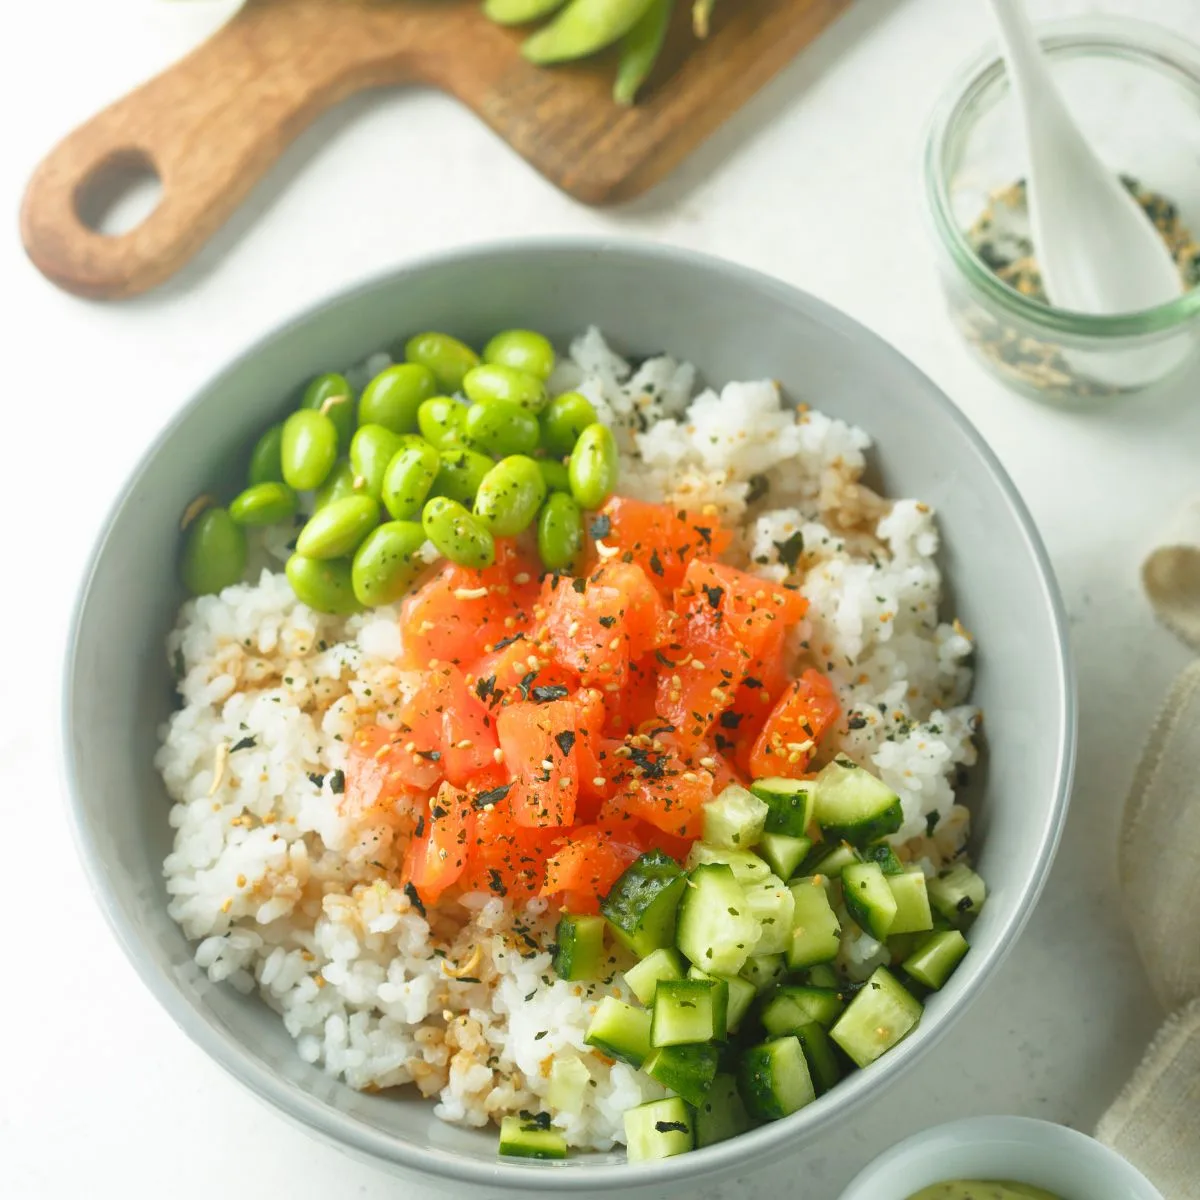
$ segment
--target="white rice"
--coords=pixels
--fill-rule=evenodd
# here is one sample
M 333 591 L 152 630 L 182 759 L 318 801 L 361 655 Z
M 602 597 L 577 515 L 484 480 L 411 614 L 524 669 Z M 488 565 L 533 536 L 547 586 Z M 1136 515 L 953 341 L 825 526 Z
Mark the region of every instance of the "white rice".
M 385 815 L 342 813 L 335 785 L 350 734 L 363 721 L 384 720 L 414 682 L 395 666 L 401 648 L 396 613 L 383 608 L 348 620 L 321 616 L 297 602 L 279 568 L 280 538 L 262 547 L 266 567 L 257 581 L 185 603 L 167 649 L 180 674 L 181 706 L 164 728 L 157 762 L 173 802 L 174 849 L 164 864 L 171 909 L 210 978 L 262 996 L 281 1016 L 302 1057 L 361 1090 L 416 1084 L 446 1120 L 477 1126 L 519 1109 L 547 1110 L 573 1146 L 606 1149 L 623 1140 L 623 1110 L 664 1092 L 644 1075 L 592 1052 L 582 1038 L 599 994 L 626 994 L 619 972 L 607 988 L 556 980 L 547 950 L 555 916 L 538 900 L 516 914 L 495 897 L 469 896 L 458 912 L 421 914 L 381 868 L 403 835 Z M 956 773 L 973 762 L 976 711 L 968 706 L 970 638 L 958 625 L 939 622 L 938 537 L 932 511 L 915 500 L 884 501 L 859 484 L 869 440 L 864 432 L 813 410 L 792 411 L 772 381 L 734 383 L 694 395 L 695 370 L 662 355 L 632 368 L 592 329 L 576 340 L 551 385 L 583 391 L 620 435 L 623 494 L 695 507 L 711 504 L 738 536 L 734 560 L 772 580 L 798 582 L 812 607 L 794 636 L 794 651 L 833 678 L 846 711 L 836 744 L 877 772 L 902 798 L 906 824 L 892 840 L 929 870 L 961 849 L 967 833 L 966 810 L 953 803 Z M 879 960 L 880 946 L 865 937 L 844 947 L 843 966 L 860 976 Z M 358 385 L 389 362 L 377 354 L 350 374 Z

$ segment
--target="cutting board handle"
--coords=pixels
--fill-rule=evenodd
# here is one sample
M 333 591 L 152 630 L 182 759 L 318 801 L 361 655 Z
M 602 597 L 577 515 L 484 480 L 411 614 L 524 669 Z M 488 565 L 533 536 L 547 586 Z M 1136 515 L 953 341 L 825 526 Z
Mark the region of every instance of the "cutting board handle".
M 53 283 L 80 296 L 105 299 L 131 296 L 151 288 L 181 268 L 229 216 L 297 134 L 320 112 L 367 85 L 403 80 L 406 56 L 393 24 L 386 60 L 378 42 L 370 54 L 371 12 L 309 0 L 252 0 L 222 28 L 191 54 L 67 135 L 38 166 L 28 185 L 20 215 L 21 236 L 30 259 Z M 161 199 L 151 213 L 135 228 L 113 237 L 89 228 L 80 214 L 89 190 L 106 174 L 132 168 L 155 173 L 161 182 Z

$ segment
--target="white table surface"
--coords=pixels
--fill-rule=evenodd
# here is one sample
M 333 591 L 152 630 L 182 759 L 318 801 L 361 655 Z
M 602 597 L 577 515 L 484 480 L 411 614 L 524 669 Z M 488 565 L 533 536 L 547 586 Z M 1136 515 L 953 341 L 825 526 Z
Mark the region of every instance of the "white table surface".
M 245 208 L 181 276 L 151 295 L 123 304 L 87 304 L 54 290 L 23 259 L 13 220 L 23 182 L 40 155 L 70 127 L 199 41 L 232 5 L 131 0 L 16 0 L 4 6 L 0 183 L 7 225 L 0 246 L 3 405 L 0 600 L 8 641 L 0 684 L 0 802 L 5 806 L 0 965 L 0 1196 L 20 1200 L 65 1196 L 236 1200 L 432 1196 L 315 1144 L 241 1090 L 182 1035 L 135 978 L 96 909 L 71 846 L 53 760 L 60 654 L 70 602 L 100 518 L 136 455 L 194 388 L 239 348 L 310 302 L 410 255 L 475 240 L 535 233 L 627 233 L 705 250 L 773 273 L 838 305 L 889 339 L 941 384 L 988 438 L 1023 492 L 1048 543 L 1067 602 L 1081 683 L 1081 751 L 1073 811 L 1051 881 L 1030 927 L 984 997 L 900 1085 L 814 1148 L 720 1190 L 746 1200 L 786 1195 L 831 1200 L 860 1166 L 901 1136 L 952 1117 L 993 1112 L 1030 1114 L 1089 1129 L 1134 1065 L 1159 1019 L 1119 913 L 1114 856 L 1116 819 L 1145 731 L 1186 650 L 1154 624 L 1138 587 L 1138 561 L 1158 522 L 1196 488 L 1200 417 L 1195 378 L 1170 397 L 1084 416 L 1049 411 L 1009 395 L 970 360 L 940 307 L 918 203 L 917 162 L 923 124 L 947 77 L 987 34 L 984 6 L 971 0 L 858 0 L 843 20 L 651 195 L 618 211 L 589 211 L 556 192 L 466 112 L 440 96 L 410 90 L 356 98 L 303 134 Z M 1039 16 L 1103 9 L 1154 18 L 1200 39 L 1200 6 L 1193 0 L 1035 0 Z

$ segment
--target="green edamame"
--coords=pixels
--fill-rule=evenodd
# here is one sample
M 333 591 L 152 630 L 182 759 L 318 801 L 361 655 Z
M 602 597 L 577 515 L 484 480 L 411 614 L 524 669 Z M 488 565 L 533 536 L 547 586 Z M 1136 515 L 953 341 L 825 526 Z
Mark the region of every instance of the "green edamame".
M 422 527 L 426 536 L 443 555 L 451 561 L 464 566 L 479 568 L 491 565 L 495 558 L 495 547 L 492 533 L 461 504 L 446 497 L 434 497 L 427 502 L 422 513 Z
M 409 521 L 391 521 L 380 525 L 368 535 L 356 552 L 352 561 L 351 578 L 354 596 L 361 605 L 371 607 L 394 603 L 404 595 L 426 564 L 416 555 L 427 539 L 421 523 Z
M 462 387 L 468 398 L 474 402 L 500 401 L 519 405 L 535 414 L 541 411 L 546 402 L 546 392 L 544 383 L 540 378 L 525 371 L 498 364 L 486 363 L 469 371 L 463 379 Z
M 468 506 L 472 504 L 481 482 L 494 465 L 493 460 L 486 455 L 467 449 L 444 450 L 439 453 L 440 467 L 431 490 L 432 494 L 445 496 Z
M 596 422 L 597 414 L 591 402 L 579 392 L 565 392 L 551 399 L 540 417 L 541 435 L 542 444 L 551 455 L 562 456 L 571 453 L 579 436 L 587 426 Z
M 502 399 L 476 402 L 466 409 L 464 432 L 467 443 L 497 455 L 529 454 L 537 447 L 539 435 L 539 426 L 536 418 L 531 412 L 517 404 Z
M 251 453 L 247 475 L 248 482 L 251 486 L 269 482 L 283 482 L 283 475 L 281 458 L 283 423 L 281 422 L 270 427 L 260 436 Z
M 537 459 L 537 464 L 547 488 L 547 492 L 557 492 L 570 493 L 569 473 L 565 465 L 556 459 Z
M 389 366 L 366 385 L 359 400 L 357 421 L 359 425 L 379 424 L 397 433 L 408 433 L 417 431 L 417 411 L 421 403 L 436 394 L 437 386 L 432 370 L 419 363 L 402 363 Z
M 415 335 L 405 344 L 405 357 L 408 362 L 421 364 L 432 372 L 439 388 L 446 392 L 452 393 L 460 389 L 465 374 L 479 363 L 479 356 L 466 344 L 447 334 L 436 332 L 426 332 Z
M 515 454 L 500 460 L 488 473 L 480 484 L 474 503 L 473 512 L 490 530 L 495 537 L 515 537 L 533 522 L 546 495 L 546 484 L 537 463 L 533 459 Z
M 335 462 L 338 445 L 338 432 L 330 417 L 318 410 L 300 409 L 289 416 L 283 425 L 281 447 L 281 463 L 284 482 L 297 491 L 305 491 L 317 488 L 324 482 Z
M 188 591 L 197 596 L 216 593 L 240 581 L 247 563 L 247 545 L 244 531 L 225 508 L 211 507 L 197 515 L 188 527 L 181 565 L 182 580 Z
M 325 560 L 313 559 L 295 552 L 288 560 L 285 567 L 285 573 L 296 597 L 314 611 L 334 615 L 348 615 L 359 611 L 360 605 L 353 592 L 350 562 L 343 559 Z
M 336 373 L 327 373 L 315 377 L 306 387 L 301 407 L 321 411 L 331 419 L 337 431 L 339 452 L 345 452 L 355 428 L 355 408 L 353 391 L 345 377 Z
M 351 441 L 349 458 L 354 475 L 363 481 L 361 490 L 377 499 L 381 498 L 384 475 L 388 465 L 402 444 L 401 436 L 380 425 L 368 424 L 360 427 Z
M 543 564 L 547 569 L 559 571 L 572 569 L 577 563 L 584 541 L 584 527 L 582 511 L 570 494 L 555 492 L 548 497 L 538 517 L 537 530 L 538 551 Z
M 466 411 L 466 407 L 451 397 L 437 396 L 423 401 L 418 408 L 417 419 L 421 436 L 438 450 L 453 448 L 461 444 Z
M 314 498 L 313 509 L 314 513 L 331 502 L 365 489 L 365 483 L 356 489 L 355 482 L 359 477 L 349 460 L 342 459 L 337 462 L 324 483 L 316 492 Z
M 280 482 L 266 482 L 250 486 L 242 492 L 229 504 L 229 514 L 235 523 L 246 526 L 258 526 L 274 524 L 286 520 L 296 512 L 296 495 L 287 485 Z
M 570 0 L 569 4 L 549 23 L 525 41 L 521 47 L 522 53 L 527 60 L 541 65 L 583 58 L 597 52 L 621 38 L 636 24 L 649 6 L 650 0 Z
M 380 510 L 378 501 L 368 494 L 358 494 L 336 500 L 326 505 L 310 517 L 297 538 L 296 551 L 304 557 L 314 559 L 336 559 L 352 553 L 361 543 L 370 531 L 379 524 Z
M 482 357 L 485 363 L 501 365 L 527 373 L 543 381 L 549 378 L 555 364 L 555 354 L 551 342 L 541 334 L 530 330 L 514 329 L 497 333 L 485 346 Z
M 515 25 L 528 23 L 551 14 L 561 6 L 564 0 L 485 0 L 483 10 L 488 19 L 500 25 Z
M 662 51 L 672 13 L 674 0 L 652 0 L 638 22 L 623 36 L 612 98 L 618 103 L 627 106 L 634 103 L 637 93 L 653 69 Z
M 612 493 L 616 485 L 619 467 L 618 448 L 612 430 L 597 421 L 582 431 L 570 456 L 568 467 L 572 496 L 583 509 L 598 509 Z
M 437 450 L 427 442 L 412 437 L 393 457 L 385 472 L 382 489 L 382 501 L 390 515 L 397 520 L 409 518 L 420 512 L 441 466 L 441 460 Z

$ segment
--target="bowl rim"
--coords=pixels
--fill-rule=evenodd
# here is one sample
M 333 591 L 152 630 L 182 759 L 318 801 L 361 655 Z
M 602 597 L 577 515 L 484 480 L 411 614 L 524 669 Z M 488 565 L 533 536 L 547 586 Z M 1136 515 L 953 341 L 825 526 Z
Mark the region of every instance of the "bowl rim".
M 635 238 L 548 236 L 473 243 L 408 259 L 374 273 L 313 304 L 306 305 L 260 333 L 189 396 L 143 452 L 107 512 L 85 568 L 72 611 L 64 656 L 59 762 L 68 803 L 72 837 L 95 896 L 115 936 L 142 981 L 184 1033 L 215 1062 L 270 1106 L 316 1135 L 381 1165 L 449 1182 L 503 1189 L 580 1193 L 602 1188 L 666 1187 L 703 1174 L 711 1179 L 786 1153 L 798 1113 L 713 1146 L 653 1163 L 578 1163 L 566 1168 L 498 1160 L 490 1165 L 410 1142 L 361 1122 L 271 1072 L 186 1000 L 176 982 L 153 962 L 109 887 L 101 851 L 88 835 L 82 795 L 85 786 L 74 760 L 73 688 L 79 640 L 93 580 L 117 522 L 154 459 L 197 405 L 268 346 L 310 322 L 327 316 L 351 299 L 386 287 L 405 277 L 482 259 L 511 262 L 533 257 L 614 256 L 636 264 L 697 269 L 756 289 L 769 300 L 794 308 L 798 302 L 825 327 L 874 344 L 898 373 L 917 381 L 987 465 L 1032 560 L 1059 652 L 1052 664 L 1062 698 L 1056 720 L 1061 733 L 1054 773 L 1054 792 L 1045 820 L 1046 834 L 1032 867 L 1033 885 L 996 935 L 998 946 L 957 1002 L 918 1040 L 907 1040 L 868 1072 L 858 1073 L 842 1102 L 806 1125 L 806 1141 L 874 1096 L 883 1082 L 893 1083 L 953 1027 L 1009 954 L 1036 907 L 1065 826 L 1076 757 L 1077 701 L 1066 614 L 1049 556 L 1029 512 L 1000 461 L 966 416 L 929 377 L 872 330 L 808 292 L 751 268 L 696 251 Z

